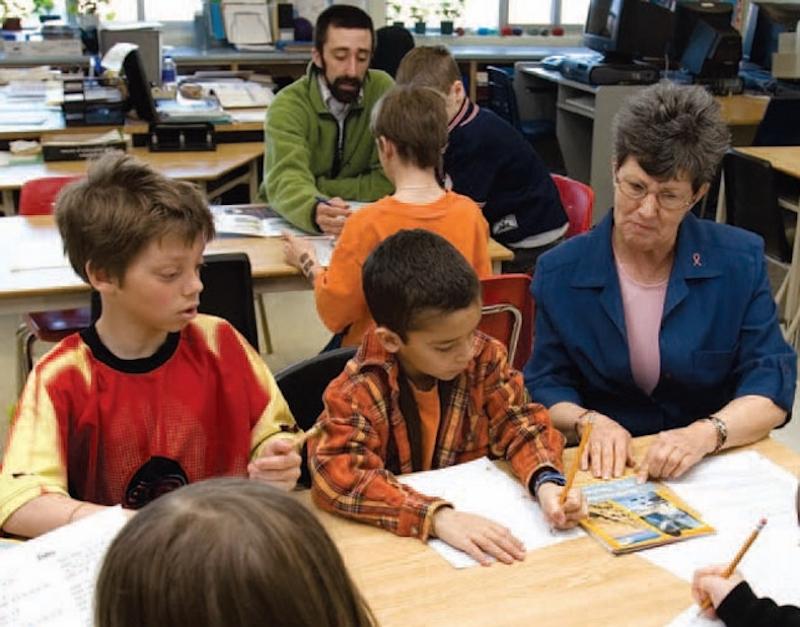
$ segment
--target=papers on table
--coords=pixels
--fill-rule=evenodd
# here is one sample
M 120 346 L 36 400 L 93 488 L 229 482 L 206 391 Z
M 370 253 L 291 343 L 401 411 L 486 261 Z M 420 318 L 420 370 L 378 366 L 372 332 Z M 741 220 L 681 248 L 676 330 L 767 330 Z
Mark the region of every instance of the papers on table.
M 766 517 L 769 521 L 738 567 L 758 596 L 769 596 L 778 603 L 800 605 L 800 586 L 797 582 L 800 571 L 800 554 L 798 522 L 795 508 L 796 478 L 758 453 L 749 451 L 705 459 L 681 480 L 667 483 L 682 498 L 702 505 L 704 517 L 718 530 L 716 535 L 695 539 L 689 543 L 657 548 L 640 553 L 642 557 L 690 582 L 696 568 L 714 564 L 728 564 L 761 517 Z
M 724 627 L 724 623 L 717 619 L 711 619 L 699 614 L 699 606 L 693 605 L 683 612 L 667 625 L 667 627 Z
M 444 498 L 453 504 L 457 510 L 481 515 L 507 527 L 525 546 L 528 551 L 541 548 L 583 535 L 578 529 L 551 532 L 539 507 L 519 480 L 505 473 L 485 457 L 474 461 L 446 468 L 397 477 L 401 482 L 424 494 Z M 428 544 L 457 569 L 478 565 L 475 561 L 464 553 L 437 539 L 431 539 Z
M 0 625 L 13 625 L 17 627 L 33 626 L 84 627 L 93 623 L 93 602 L 96 577 L 108 546 L 128 519 L 120 507 L 115 507 L 88 517 L 0 553 Z

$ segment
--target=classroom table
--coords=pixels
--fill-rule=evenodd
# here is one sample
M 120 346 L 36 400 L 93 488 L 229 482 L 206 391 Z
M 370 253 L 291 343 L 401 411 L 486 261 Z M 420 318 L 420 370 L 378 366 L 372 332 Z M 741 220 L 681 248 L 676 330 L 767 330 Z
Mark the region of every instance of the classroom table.
M 692 604 L 689 583 L 652 564 L 636 554 L 614 556 L 593 539 L 586 536 L 527 553 L 526 560 L 509 566 L 500 564 L 457 570 L 417 539 L 397 537 L 387 531 L 325 513 L 310 505 L 336 543 L 353 578 L 383 627 L 443 626 L 474 627 L 496 626 L 544 627 L 663 626 Z M 754 449 L 795 474 L 800 473 L 800 456 L 771 438 L 767 438 L 755 444 L 735 451 Z M 641 456 L 654 436 L 634 440 L 635 453 Z M 587 473 L 579 473 L 576 486 L 592 481 Z M 311 504 L 310 492 L 302 492 L 297 497 L 304 503 Z M 575 447 L 565 450 L 565 464 L 570 464 Z
M 85 306 L 89 301 L 90 288 L 60 258 L 61 241 L 52 216 L 12 217 L 0 218 L 0 349 L 7 354 L 14 354 L 14 336 L 22 313 L 62 309 Z M 246 252 L 250 259 L 253 276 L 253 286 L 256 294 L 310 289 L 311 285 L 297 269 L 284 263 L 282 242 L 279 238 L 235 237 L 222 236 L 209 243 L 206 253 Z M 0 379 L 0 412 L 15 401 L 17 387 L 16 376 L 7 375 Z M 499 272 L 499 263 L 513 259 L 513 252 L 490 239 L 489 254 L 495 272 Z
M 796 228 L 794 232 L 794 241 L 789 243 L 792 247 L 792 261 L 789 268 L 787 280 L 785 314 L 787 339 L 800 351 L 800 229 Z M 800 183 L 800 146 L 753 146 L 749 147 L 736 147 L 738 152 L 768 161 L 773 169 L 793 178 Z M 723 177 L 720 186 L 717 208 L 716 220 L 723 224 L 726 220 L 725 189 Z M 781 206 L 797 212 L 800 205 L 800 198 L 789 198 Z
M 151 152 L 146 148 L 130 148 L 128 152 L 170 178 L 196 182 L 210 198 L 215 198 L 239 184 L 247 184 L 251 201 L 256 198 L 258 191 L 258 164 L 264 150 L 263 142 L 246 142 L 248 143 L 218 144 L 216 151 Z M 19 164 L 0 168 L 0 190 L 2 197 L 0 208 L 10 214 L 14 213 L 13 191 L 19 189 L 27 181 L 42 177 L 84 174 L 88 167 L 88 160 L 75 161 L 60 161 Z

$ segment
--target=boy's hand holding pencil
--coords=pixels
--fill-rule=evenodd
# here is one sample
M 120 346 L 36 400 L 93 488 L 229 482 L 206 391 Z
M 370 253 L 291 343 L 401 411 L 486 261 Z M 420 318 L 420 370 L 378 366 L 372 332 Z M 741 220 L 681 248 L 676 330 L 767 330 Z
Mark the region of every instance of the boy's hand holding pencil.
M 266 442 L 259 456 L 251 461 L 247 467 L 249 478 L 267 483 L 288 491 L 294 488 L 300 475 L 301 456 L 298 452 L 295 440 L 278 437 L 273 437 Z M 305 437 L 304 433 L 299 437 Z
M 563 488 L 555 483 L 544 483 L 538 487 L 536 497 L 545 516 L 552 526 L 559 529 L 568 529 L 577 525 L 579 521 L 588 515 L 588 504 L 581 490 L 572 488 L 575 477 L 591 434 L 593 423 L 588 421 L 582 431 L 581 438 L 577 451 L 567 474 L 566 483 Z

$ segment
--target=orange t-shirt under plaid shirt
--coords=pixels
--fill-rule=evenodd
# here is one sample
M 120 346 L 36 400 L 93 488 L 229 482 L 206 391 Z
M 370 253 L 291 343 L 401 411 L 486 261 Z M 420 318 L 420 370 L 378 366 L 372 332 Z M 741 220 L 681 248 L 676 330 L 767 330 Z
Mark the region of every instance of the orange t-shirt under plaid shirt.
M 488 252 L 489 234 L 488 225 L 478 205 L 467 197 L 448 191 L 433 203 L 419 205 L 401 202 L 391 197 L 386 197 L 355 212 L 347 220 L 333 252 L 329 268 L 318 275 L 314 285 L 317 310 L 324 324 L 334 333 L 348 329 L 343 341 L 344 346 L 357 345 L 372 321 L 362 290 L 362 266 L 371 252 L 386 238 L 403 229 L 421 228 L 437 233 L 454 245 L 474 268 L 480 278 L 491 275 L 491 263 Z

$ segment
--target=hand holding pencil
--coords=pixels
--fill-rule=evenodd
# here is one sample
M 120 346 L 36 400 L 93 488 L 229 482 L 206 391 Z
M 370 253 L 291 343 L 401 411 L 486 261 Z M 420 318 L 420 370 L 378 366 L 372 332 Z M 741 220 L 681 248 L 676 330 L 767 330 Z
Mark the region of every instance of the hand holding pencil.
M 716 565 L 703 568 L 694 573 L 692 588 L 692 594 L 700 608 L 700 612 L 712 617 L 716 615 L 714 610 L 743 579 L 742 575 L 736 570 L 737 566 L 766 524 L 766 519 L 761 519 L 756 527 L 747 538 L 730 563 L 726 565 Z
M 572 488 L 575 476 L 579 467 L 582 454 L 588 441 L 591 431 L 592 423 L 587 423 L 583 430 L 579 446 L 566 477 L 566 483 L 563 488 L 553 483 L 544 483 L 538 488 L 537 498 L 547 519 L 555 528 L 566 529 L 573 527 L 588 514 L 588 507 L 584 496 L 581 490 Z

